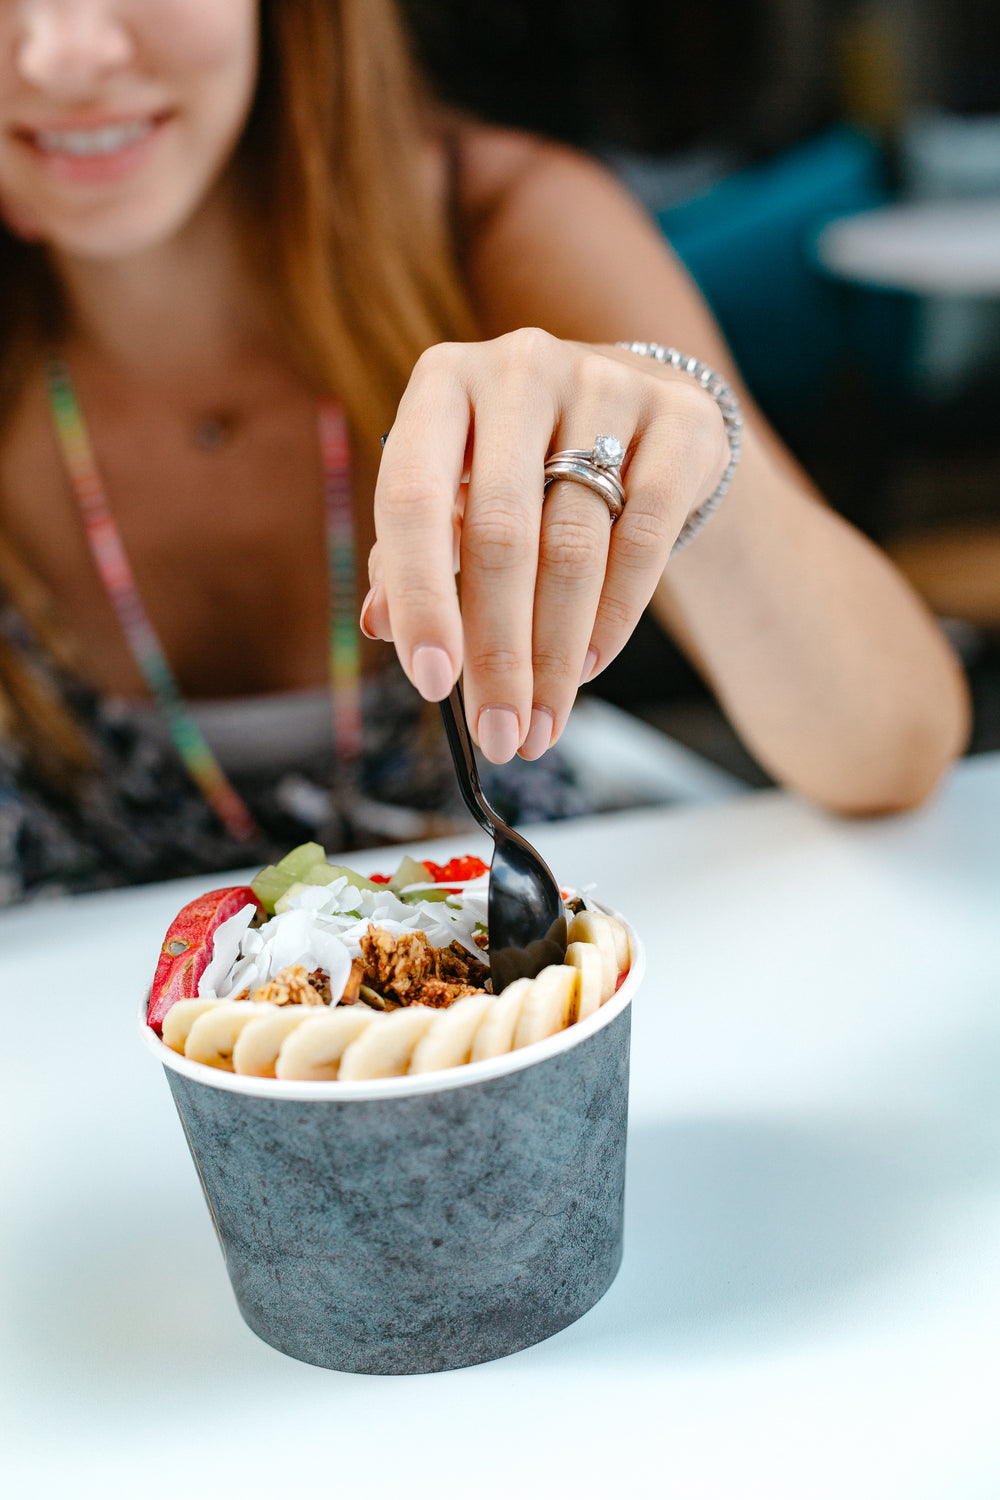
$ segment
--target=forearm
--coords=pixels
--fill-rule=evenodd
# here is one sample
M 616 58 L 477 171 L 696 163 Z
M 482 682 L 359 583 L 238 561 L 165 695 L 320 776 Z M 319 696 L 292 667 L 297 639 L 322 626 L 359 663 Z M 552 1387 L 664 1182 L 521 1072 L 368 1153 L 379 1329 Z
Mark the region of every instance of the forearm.
M 439 697 L 462 668 L 468 710 L 507 723 L 502 743 L 484 751 L 499 762 L 519 748 L 532 759 L 559 735 L 579 680 L 616 654 L 652 594 L 657 612 L 704 673 L 741 736 L 778 780 L 843 813 L 879 812 L 910 806 L 925 797 L 967 738 L 968 700 L 959 666 L 930 616 L 884 557 L 810 493 L 808 482 L 754 409 L 708 310 L 657 229 L 605 172 L 562 149 L 474 130 L 465 156 L 468 176 L 477 180 L 468 263 L 471 294 L 485 337 L 481 345 L 435 352 L 418 365 L 384 453 L 375 503 L 380 532 L 367 617 L 374 632 L 395 640 L 405 669 L 427 697 Z M 722 507 L 690 547 L 668 562 L 668 550 L 686 516 L 712 493 L 727 459 L 720 413 L 687 376 L 613 346 L 621 338 L 675 345 L 721 372 L 740 395 L 747 423 L 743 456 Z M 576 485 L 552 486 L 540 515 L 531 509 L 548 454 L 592 444 L 598 433 L 613 433 L 631 450 L 623 475 L 628 504 L 609 535 L 603 508 Z M 462 602 L 455 599 L 451 522 L 457 485 L 472 433 L 474 452 L 461 538 Z M 424 688 L 417 667 L 429 644 L 441 668 Z
M 775 779 L 840 812 L 858 814 L 895 811 L 922 801 L 966 742 L 969 724 L 968 694 L 960 667 L 935 622 L 885 557 L 832 511 L 813 498 L 750 432 L 738 472 L 723 506 L 695 542 L 669 562 L 652 607 L 702 672 L 745 743 Z

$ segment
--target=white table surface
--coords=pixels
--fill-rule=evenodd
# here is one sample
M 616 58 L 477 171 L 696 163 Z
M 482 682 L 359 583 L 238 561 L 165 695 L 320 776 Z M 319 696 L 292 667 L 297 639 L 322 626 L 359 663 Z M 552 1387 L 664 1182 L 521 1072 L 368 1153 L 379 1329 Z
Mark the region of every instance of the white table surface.
M 961 200 L 947 199 L 898 203 L 832 220 L 818 235 L 815 250 L 822 267 L 844 279 L 872 286 L 929 295 L 1000 296 L 1000 198 Z
M 625 1264 L 607 1296 L 577 1324 L 534 1349 L 467 1371 L 408 1378 L 349 1376 L 302 1365 L 261 1344 L 240 1320 L 163 1076 L 134 1033 L 134 1009 L 170 917 L 205 881 L 182 882 L 16 910 L 0 917 L 0 986 L 6 1027 L 3 1150 L 4 1335 L 0 1352 L 4 1415 L 0 1486 L 9 1497 L 283 1497 L 671 1497 L 717 1500 L 997 1500 L 1000 1481 L 1000 756 L 966 761 L 930 807 L 895 819 L 853 824 L 832 819 L 780 793 L 757 793 L 698 808 L 622 814 L 537 830 L 537 842 L 564 880 L 598 880 L 601 894 L 631 915 L 649 946 L 649 973 L 635 1004 Z

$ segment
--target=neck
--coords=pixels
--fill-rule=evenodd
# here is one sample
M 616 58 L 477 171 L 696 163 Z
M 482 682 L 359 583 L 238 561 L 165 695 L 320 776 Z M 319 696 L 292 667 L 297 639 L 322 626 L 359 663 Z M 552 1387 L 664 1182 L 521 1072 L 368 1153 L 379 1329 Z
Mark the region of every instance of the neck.
M 262 299 L 244 260 L 228 205 L 218 196 L 168 242 L 119 260 L 88 260 L 55 254 L 54 262 L 65 291 L 70 319 L 69 342 L 122 377 L 145 384 L 184 385 L 204 373 L 228 368 L 275 342 Z

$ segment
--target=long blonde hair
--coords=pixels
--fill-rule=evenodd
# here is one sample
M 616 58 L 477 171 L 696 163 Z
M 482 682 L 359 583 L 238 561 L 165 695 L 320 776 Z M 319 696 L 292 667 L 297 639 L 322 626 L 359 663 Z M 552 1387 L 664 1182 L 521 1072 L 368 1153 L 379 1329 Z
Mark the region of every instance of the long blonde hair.
M 246 248 L 263 293 L 271 297 L 292 358 L 318 388 L 336 394 L 346 409 L 357 444 L 376 450 L 419 354 L 434 342 L 472 336 L 473 322 L 457 270 L 447 210 L 428 189 L 427 152 L 434 116 L 392 0 L 261 0 L 260 72 L 251 112 L 232 164 Z M 0 227 L 0 424 L 9 415 L 44 351 L 60 332 L 62 298 L 44 251 Z M 79 737 L 69 713 L 21 667 L 9 646 L 0 647 L 0 731 L 16 734 L 42 762 L 80 763 Z M 0 582 L 51 650 L 58 648 L 58 629 L 39 592 L 0 534 Z
M 449 224 L 425 186 L 430 105 L 413 63 L 392 0 L 266 0 L 262 7 L 262 66 L 255 105 L 238 155 L 253 253 L 283 302 L 295 352 L 320 383 L 338 392 L 361 440 L 375 441 L 389 423 L 417 356 L 433 342 L 471 336 L 472 321 L 455 265 Z

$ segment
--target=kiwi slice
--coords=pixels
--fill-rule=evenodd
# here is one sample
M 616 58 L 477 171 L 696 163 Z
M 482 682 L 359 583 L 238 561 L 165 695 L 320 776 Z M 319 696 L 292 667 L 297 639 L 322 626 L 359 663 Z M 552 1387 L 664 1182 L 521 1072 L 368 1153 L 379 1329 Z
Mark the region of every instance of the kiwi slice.
M 360 890 L 377 890 L 385 888 L 346 866 L 330 864 L 323 862 L 311 867 L 302 878 L 302 883 L 306 885 L 326 885 L 343 876 L 347 877 L 349 884 Z
M 279 861 L 276 868 L 288 876 L 292 880 L 304 880 L 307 871 L 317 864 L 326 861 L 326 851 L 320 843 L 310 842 L 295 847 Z
M 251 883 L 251 888 L 265 910 L 270 914 L 274 914 L 275 903 L 282 897 L 292 882 L 285 878 L 275 865 L 270 865 L 263 868 L 254 878 Z
M 449 890 L 436 885 L 430 888 L 399 893 L 399 899 L 405 904 L 416 904 L 420 902 L 444 902 L 448 900 Z
M 427 867 L 408 856 L 404 856 L 389 883 L 390 889 L 397 894 L 406 886 L 418 883 L 432 883 L 432 876 Z
M 312 842 L 298 846 L 282 858 L 277 864 L 264 867 L 251 882 L 251 889 L 268 912 L 274 914 L 275 904 L 286 892 L 291 885 L 302 880 L 308 870 L 325 861 L 325 851 L 322 845 Z

